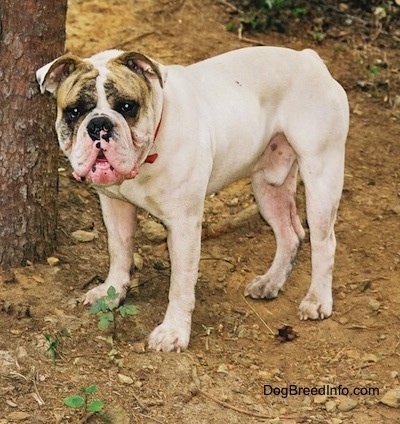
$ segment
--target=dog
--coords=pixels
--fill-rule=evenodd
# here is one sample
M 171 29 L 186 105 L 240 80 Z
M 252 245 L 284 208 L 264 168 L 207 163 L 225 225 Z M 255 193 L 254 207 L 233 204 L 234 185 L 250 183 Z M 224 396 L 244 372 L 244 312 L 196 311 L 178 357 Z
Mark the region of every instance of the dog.
M 143 208 L 163 222 L 168 232 L 167 241 L 171 264 L 169 302 L 164 319 L 149 336 L 149 347 L 158 351 L 182 351 L 188 347 L 201 247 L 201 230 L 205 197 L 242 177 L 250 176 L 259 211 L 274 232 L 277 248 L 271 267 L 266 273 L 253 279 L 246 287 L 245 294 L 254 298 L 275 299 L 291 271 L 300 243 L 306 234 L 297 213 L 295 200 L 298 172 L 304 184 L 311 248 L 311 285 L 299 308 L 300 319 L 324 319 L 332 314 L 332 276 L 336 244 L 334 226 L 343 187 L 345 148 L 349 125 L 349 108 L 345 90 L 331 75 L 316 51 L 306 49 L 301 51 L 271 46 L 238 49 L 188 66 L 166 66 L 138 52 L 113 50 L 104 51 L 86 59 L 67 53 L 39 69 L 36 75 L 42 93 L 49 92 L 57 99 L 56 131 L 61 149 L 69 159 L 75 179 L 92 184 L 98 192 L 107 233 L 110 264 L 107 281 L 86 293 L 85 303 L 90 304 L 106 294 L 109 287 L 114 286 L 122 302 L 129 286 L 137 207 Z

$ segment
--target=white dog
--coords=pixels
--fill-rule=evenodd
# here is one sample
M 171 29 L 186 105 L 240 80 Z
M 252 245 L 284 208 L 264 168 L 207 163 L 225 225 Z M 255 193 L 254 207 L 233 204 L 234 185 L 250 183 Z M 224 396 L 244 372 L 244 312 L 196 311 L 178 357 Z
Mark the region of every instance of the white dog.
M 86 303 L 92 303 L 106 294 L 108 287 L 114 286 L 122 301 L 129 285 L 137 207 L 144 208 L 163 222 L 168 230 L 168 245 L 171 262 L 171 276 L 168 307 L 163 322 L 150 334 L 149 347 L 163 351 L 180 351 L 188 347 L 201 245 L 201 229 L 205 196 L 244 176 L 251 175 L 256 200 L 261 214 L 273 229 L 277 244 L 276 255 L 269 270 L 248 284 L 246 294 L 254 298 L 275 298 L 291 270 L 301 240 L 305 234 L 296 211 L 295 196 L 298 169 L 305 186 L 308 224 L 310 229 L 312 264 L 310 289 L 300 305 L 300 319 L 315 319 L 329 317 L 332 311 L 331 288 L 335 249 L 334 225 L 343 185 L 345 146 L 349 123 L 348 101 L 344 90 L 333 78 L 318 55 L 309 49 L 298 52 L 290 49 L 274 47 L 254 47 L 237 50 L 188 66 L 164 66 L 139 53 L 113 50 L 100 53 L 86 60 L 68 53 L 38 70 L 37 77 L 42 92 L 48 91 L 57 97 L 56 128 L 60 146 L 72 164 L 75 178 L 94 184 L 99 194 L 109 243 L 110 267 L 106 282 L 86 293 Z

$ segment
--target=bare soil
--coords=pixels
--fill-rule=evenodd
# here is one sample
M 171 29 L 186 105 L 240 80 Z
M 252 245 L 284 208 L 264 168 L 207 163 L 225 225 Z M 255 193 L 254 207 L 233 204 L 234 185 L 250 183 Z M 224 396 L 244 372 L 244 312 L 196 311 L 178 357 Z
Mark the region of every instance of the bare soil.
M 400 423 L 399 410 L 379 402 L 388 390 L 399 388 L 400 354 L 399 216 L 400 212 L 400 109 L 400 32 L 387 33 L 378 25 L 364 25 L 357 10 L 346 10 L 354 18 L 351 25 L 332 20 L 326 38 L 318 43 L 312 35 L 313 21 L 294 23 L 290 33 L 267 32 L 242 34 L 252 40 L 241 40 L 236 31 L 226 32 L 225 23 L 238 20 L 227 2 L 160 1 L 70 0 L 67 31 L 67 49 L 83 56 L 108 48 L 136 49 L 162 62 L 188 64 L 229 50 L 250 45 L 253 39 L 261 44 L 288 46 L 297 49 L 312 47 L 323 57 L 334 76 L 347 89 L 351 107 L 351 127 L 348 140 L 345 185 L 336 230 L 338 244 L 334 280 L 334 314 L 323 322 L 300 322 L 297 316 L 298 303 L 306 293 L 310 280 L 309 241 L 304 242 L 295 268 L 283 292 L 273 301 L 256 301 L 242 297 L 246 283 L 269 266 L 275 251 L 273 232 L 255 213 L 235 229 L 224 231 L 224 222 L 231 222 L 240 211 L 254 204 L 249 181 L 245 179 L 206 200 L 204 224 L 209 235 L 218 227 L 220 235 L 204 239 L 191 340 L 188 351 L 180 354 L 157 353 L 146 349 L 146 337 L 162 318 L 166 308 L 169 276 L 168 253 L 164 242 L 151 242 L 139 230 L 137 248 L 145 266 L 136 272 L 126 303 L 137 305 L 138 313 L 118 321 L 118 339 L 113 341 L 110 330 L 99 330 L 96 319 L 80 301 L 86 290 L 106 277 L 108 262 L 105 233 L 96 194 L 88 187 L 71 180 L 67 161 L 60 159 L 59 228 L 56 265 L 36 264 L 0 273 L 0 424 L 23 422 L 34 423 L 234 423 Z M 88 417 L 85 412 L 65 407 L 63 399 L 90 385 L 97 385 L 96 397 L 106 404 L 103 413 Z M 288 324 L 298 336 L 285 343 L 275 337 L 275 332 Z M 92 242 L 77 242 L 70 234 L 83 229 L 98 236 Z M 56 362 L 53 366 L 45 333 L 58 341 Z M 298 204 L 304 220 L 304 202 L 300 183 Z M 298 392 L 285 396 L 283 389 L 296 384 Z M 153 219 L 142 210 L 140 221 Z M 312 388 L 320 389 L 319 395 L 305 393 Z M 281 393 L 269 394 L 270 385 Z

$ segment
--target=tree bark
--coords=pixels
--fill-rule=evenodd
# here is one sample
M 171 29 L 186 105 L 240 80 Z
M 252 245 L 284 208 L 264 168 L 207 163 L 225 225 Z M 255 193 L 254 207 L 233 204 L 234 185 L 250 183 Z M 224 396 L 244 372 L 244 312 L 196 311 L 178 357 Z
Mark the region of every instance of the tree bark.
M 4 267 L 24 265 L 29 261 L 37 261 L 43 259 L 52 252 L 55 246 L 56 221 L 57 171 L 58 147 L 54 130 L 54 120 L 55 112 L 50 100 L 40 94 L 35 79 L 35 73 L 38 68 L 63 53 L 65 40 L 65 24 L 67 5 L 67 0 L 26 0 L 22 2 L 14 0 L 0 0 L 0 266 Z

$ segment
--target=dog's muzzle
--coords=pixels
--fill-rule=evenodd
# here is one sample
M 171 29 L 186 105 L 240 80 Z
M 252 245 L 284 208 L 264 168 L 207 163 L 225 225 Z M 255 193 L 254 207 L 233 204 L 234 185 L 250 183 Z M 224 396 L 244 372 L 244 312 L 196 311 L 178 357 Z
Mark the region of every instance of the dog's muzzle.
M 114 126 L 112 122 L 108 117 L 104 116 L 98 116 L 100 117 L 95 117 L 91 119 L 87 126 L 87 130 L 88 134 L 93 141 L 93 142 L 97 142 L 96 147 L 100 149 L 101 145 L 100 140 L 104 140 L 108 143 L 112 134 Z
M 89 144 L 87 148 L 91 153 L 87 156 L 84 167 L 78 172 L 74 171 L 73 175 L 79 181 L 85 181 L 99 185 L 109 185 L 122 182 L 123 180 L 133 178 L 138 174 L 139 170 L 138 164 L 134 164 L 134 157 L 131 166 L 128 170 L 125 163 L 127 154 L 124 148 L 124 143 L 118 143 L 115 132 L 115 126 L 111 118 L 106 115 L 96 115 L 90 119 L 86 126 L 86 139 Z M 94 143 L 90 147 L 90 139 Z

